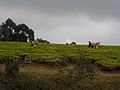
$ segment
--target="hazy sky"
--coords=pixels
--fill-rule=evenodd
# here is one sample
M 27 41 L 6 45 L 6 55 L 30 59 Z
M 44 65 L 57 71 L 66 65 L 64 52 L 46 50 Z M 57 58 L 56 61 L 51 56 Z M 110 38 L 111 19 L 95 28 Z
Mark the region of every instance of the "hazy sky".
M 83 43 L 88 43 L 89 40 L 97 42 L 98 41 L 102 43 L 103 44 L 109 44 L 120 45 L 120 0 L 0 0 L 0 24 L 8 18 L 10 18 L 18 24 L 20 23 L 24 23 L 26 24 L 35 31 L 35 36 L 41 38 L 46 39 L 53 43 L 63 43 L 68 42 L 75 41 L 80 44 Z

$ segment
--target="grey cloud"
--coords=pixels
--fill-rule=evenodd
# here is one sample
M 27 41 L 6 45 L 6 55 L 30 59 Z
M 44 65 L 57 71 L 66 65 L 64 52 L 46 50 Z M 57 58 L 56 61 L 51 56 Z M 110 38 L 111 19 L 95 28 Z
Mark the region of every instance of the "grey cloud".
M 29 26 L 35 30 L 36 37 L 41 37 L 45 39 L 47 39 L 54 43 L 65 43 L 66 41 L 71 42 L 71 41 L 75 41 L 79 43 L 86 43 L 89 41 L 87 40 L 95 41 L 99 41 L 103 43 L 104 44 L 115 44 L 120 45 L 119 34 L 120 36 L 120 14 L 119 10 L 120 6 L 120 1 L 118 0 L 0 0 L 0 22 L 5 21 L 5 19 L 9 17 L 13 19 L 15 22 L 20 23 L 25 23 Z
M 7 9 L 7 7 L 10 8 L 18 8 L 31 9 L 35 10 L 39 12 L 39 11 L 49 15 L 52 14 L 52 15 L 56 15 L 73 14 L 73 15 L 77 13 L 84 13 L 94 18 L 98 17 L 97 18 L 99 19 L 100 17 L 100 19 L 105 17 L 110 18 L 120 18 L 120 11 L 119 13 L 120 5 L 120 1 L 118 0 L 8 0 L 10 1 L 6 0 L 0 0 L 0 2 L 1 4 L 6 6 Z

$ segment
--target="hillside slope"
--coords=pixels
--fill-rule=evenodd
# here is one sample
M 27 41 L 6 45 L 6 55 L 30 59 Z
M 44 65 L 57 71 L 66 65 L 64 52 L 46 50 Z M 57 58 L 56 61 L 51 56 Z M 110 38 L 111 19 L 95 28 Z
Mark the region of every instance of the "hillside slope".
M 43 64 L 56 65 L 64 65 L 69 62 L 70 63 L 75 63 L 77 59 L 79 59 L 80 54 L 81 50 L 86 52 L 86 54 L 89 60 L 91 60 L 91 62 L 102 67 L 102 69 L 107 70 L 119 70 L 120 68 L 120 46 L 103 46 L 97 49 L 93 49 L 86 47 L 88 46 L 82 45 L 73 45 L 55 44 L 39 44 L 39 45 L 35 47 L 29 46 L 31 45 L 30 43 L 20 42 L 0 42 L 0 61 L 3 62 L 4 62 L 5 57 L 9 56 L 10 57 L 14 59 L 20 59 L 24 61 L 25 62 L 39 63 Z

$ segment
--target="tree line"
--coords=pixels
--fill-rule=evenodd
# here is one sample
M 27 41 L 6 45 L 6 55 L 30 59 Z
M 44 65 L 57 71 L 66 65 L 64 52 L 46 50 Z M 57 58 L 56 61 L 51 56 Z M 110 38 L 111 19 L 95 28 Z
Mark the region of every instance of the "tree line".
M 7 20 L 0 25 L 0 41 L 13 41 L 22 42 L 33 41 L 34 39 L 34 31 L 31 29 L 25 24 L 18 24 L 18 26 L 15 22 L 14 23 L 12 19 L 8 18 Z

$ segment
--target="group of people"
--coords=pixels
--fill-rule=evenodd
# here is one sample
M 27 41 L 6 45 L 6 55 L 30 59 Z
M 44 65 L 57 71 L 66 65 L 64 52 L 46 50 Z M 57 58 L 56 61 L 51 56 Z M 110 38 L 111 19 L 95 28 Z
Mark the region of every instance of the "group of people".
M 100 47 L 100 42 L 96 42 L 95 44 L 95 42 L 91 42 L 89 41 L 88 47 L 91 48 L 95 48 L 95 49 Z
M 100 42 L 95 42 L 97 43 L 89 41 L 88 47 L 91 48 L 95 48 L 95 49 L 100 47 Z M 38 42 L 34 40 L 35 41 L 31 41 L 31 46 L 32 46 L 36 47 L 38 44 Z

